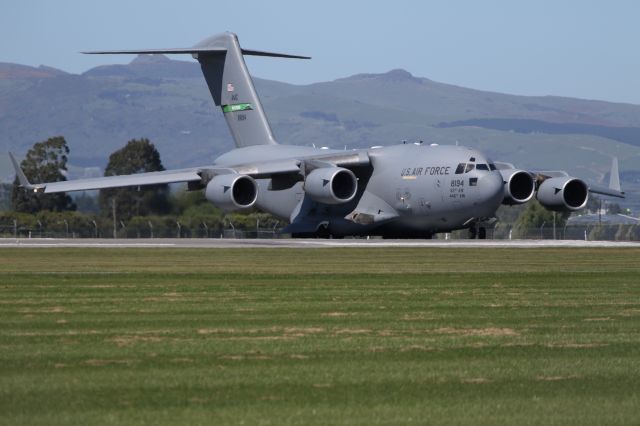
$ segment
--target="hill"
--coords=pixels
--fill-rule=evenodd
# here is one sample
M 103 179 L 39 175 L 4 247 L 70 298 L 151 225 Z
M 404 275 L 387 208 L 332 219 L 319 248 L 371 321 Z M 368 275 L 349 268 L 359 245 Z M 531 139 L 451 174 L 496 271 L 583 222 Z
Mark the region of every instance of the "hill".
M 354 148 L 418 140 L 434 143 L 471 145 L 484 150 L 494 158 L 531 168 L 564 169 L 582 177 L 599 181 L 609 169 L 609 155 L 618 155 L 623 176 L 636 176 L 640 169 L 640 105 L 635 105 L 549 96 L 519 96 L 468 89 L 414 76 L 404 70 L 393 70 L 383 74 L 360 74 L 332 81 L 300 86 L 256 78 L 255 82 L 276 136 L 281 143 Z M 0 147 L 2 151 L 12 150 L 21 156 L 33 143 L 55 135 L 64 135 L 71 146 L 70 162 L 75 173 L 84 173 L 87 167 L 104 167 L 109 154 L 132 138 L 149 137 L 159 149 L 166 167 L 181 167 L 207 163 L 233 145 L 221 113 L 213 104 L 197 63 L 171 60 L 161 55 L 136 57 L 130 64 L 96 67 L 80 75 L 72 74 L 46 67 L 35 68 L 12 64 L 0 64 Z M 6 162 L 0 162 L 0 176 L 11 175 Z M 623 182 L 627 190 L 635 188 L 633 182 Z

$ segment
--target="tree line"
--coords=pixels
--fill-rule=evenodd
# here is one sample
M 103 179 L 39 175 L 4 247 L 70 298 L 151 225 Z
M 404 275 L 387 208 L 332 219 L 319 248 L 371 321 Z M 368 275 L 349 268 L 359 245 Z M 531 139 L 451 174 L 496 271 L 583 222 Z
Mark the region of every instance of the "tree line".
M 76 201 L 66 193 L 48 194 L 35 194 L 20 187 L 17 176 L 11 188 L 11 211 L 0 212 L 0 234 L 26 236 L 115 237 L 218 237 L 228 230 L 255 232 L 273 230 L 286 225 L 269 214 L 256 212 L 225 214 L 206 200 L 202 191 L 188 192 L 184 190 L 171 192 L 168 184 L 143 186 L 138 188 L 120 188 L 100 190 L 96 199 L 97 213 L 78 212 L 78 205 L 86 202 L 88 197 L 76 197 Z M 33 183 L 63 181 L 67 179 L 67 163 L 70 150 L 64 137 L 58 136 L 34 144 L 20 164 L 27 178 Z M 165 170 L 158 151 L 147 138 L 130 140 L 124 147 L 112 153 L 104 172 L 104 176 L 161 171 Z
M 255 211 L 225 214 L 206 200 L 203 191 L 171 191 L 168 184 L 152 185 L 134 188 L 101 189 L 96 199 L 85 195 L 74 198 L 65 193 L 51 194 L 35 194 L 20 187 L 16 176 L 11 189 L 11 211 L 0 212 L 0 235 L 90 237 L 207 237 L 232 236 L 237 232 L 252 236 L 273 236 L 278 228 L 285 227 L 285 223 L 268 214 Z M 542 237 L 544 229 L 564 229 L 570 213 L 555 213 L 547 210 L 534 199 L 525 205 L 509 207 L 503 205 L 497 212 L 498 221 L 492 232 L 497 237 L 530 238 L 532 231 L 539 229 Z M 25 174 L 32 183 L 63 181 L 67 179 L 67 163 L 70 150 L 64 137 L 58 136 L 34 144 L 20 164 Z M 165 170 L 158 151 L 148 138 L 129 140 L 124 147 L 112 153 L 104 172 L 105 176 L 161 171 Z M 640 227 L 636 225 L 621 225 L 614 227 L 591 229 L 589 236 L 595 238 L 640 240 Z M 591 197 L 586 210 L 598 210 L 599 200 Z M 608 204 L 608 213 L 619 213 L 621 208 L 616 204 Z M 87 205 L 95 204 L 95 209 L 87 209 Z

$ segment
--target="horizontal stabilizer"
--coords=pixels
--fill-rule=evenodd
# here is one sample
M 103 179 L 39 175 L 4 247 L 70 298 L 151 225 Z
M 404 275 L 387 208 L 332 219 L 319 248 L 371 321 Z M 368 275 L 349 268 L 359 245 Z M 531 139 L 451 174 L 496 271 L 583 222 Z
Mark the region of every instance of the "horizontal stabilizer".
M 285 58 L 298 59 L 311 59 L 311 57 L 307 56 L 294 55 L 271 52 L 262 51 L 256 50 L 240 49 L 244 55 L 256 56 L 275 57 Z
M 80 52 L 84 54 L 190 54 L 194 55 L 198 54 L 217 53 L 222 53 L 227 51 L 227 49 L 223 47 L 194 47 L 190 48 L 178 48 L 156 49 L 115 50 L 101 51 L 92 51 Z M 311 57 L 305 56 L 287 54 L 255 50 L 241 49 L 243 55 L 285 58 L 298 59 L 311 59 Z
M 226 52 L 226 48 L 179 48 L 157 49 L 145 49 L 123 50 L 95 51 L 80 52 L 84 54 L 187 54 L 210 53 L 219 53 Z

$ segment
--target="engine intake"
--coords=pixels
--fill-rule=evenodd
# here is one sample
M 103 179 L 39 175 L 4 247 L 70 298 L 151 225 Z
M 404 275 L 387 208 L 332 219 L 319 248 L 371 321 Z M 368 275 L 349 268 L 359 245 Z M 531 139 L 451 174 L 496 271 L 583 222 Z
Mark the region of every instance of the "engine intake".
M 541 183 L 538 189 L 536 197 L 541 204 L 547 209 L 557 211 L 574 211 L 583 208 L 586 204 L 588 200 L 588 187 L 585 182 L 579 179 L 570 177 L 557 177 L 547 179 Z
M 237 174 L 216 175 L 206 186 L 205 195 L 206 199 L 223 210 L 227 211 L 231 211 L 249 208 L 253 206 L 256 202 L 258 189 L 255 180 L 249 176 Z
M 533 178 L 530 173 L 522 170 L 510 169 L 500 170 L 504 183 L 504 198 L 501 204 L 509 205 L 522 204 L 528 202 L 533 196 L 535 192 L 535 183 Z
M 332 167 L 321 167 L 313 170 L 306 176 L 304 190 L 315 201 L 326 204 L 339 204 L 349 202 L 354 198 L 357 191 L 357 179 L 352 171 L 344 168 Z

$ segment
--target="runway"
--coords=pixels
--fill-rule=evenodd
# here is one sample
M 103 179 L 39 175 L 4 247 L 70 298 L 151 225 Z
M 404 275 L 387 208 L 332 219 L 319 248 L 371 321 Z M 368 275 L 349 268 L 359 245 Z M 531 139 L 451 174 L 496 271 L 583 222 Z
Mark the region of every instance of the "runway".
M 365 248 L 388 248 L 393 247 L 416 248 L 547 248 L 601 248 L 605 247 L 618 248 L 640 248 L 640 242 L 620 241 L 547 240 L 413 240 L 355 239 L 332 240 L 312 239 L 53 239 L 41 238 L 23 239 L 5 238 L 0 240 L 0 248 L 160 248 L 311 248 L 346 248 L 350 247 Z

